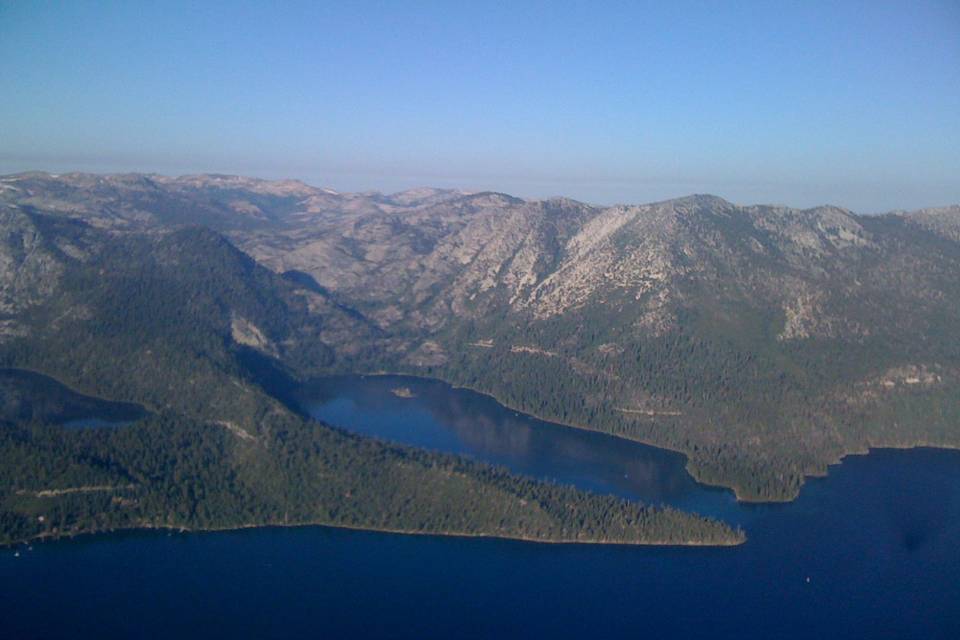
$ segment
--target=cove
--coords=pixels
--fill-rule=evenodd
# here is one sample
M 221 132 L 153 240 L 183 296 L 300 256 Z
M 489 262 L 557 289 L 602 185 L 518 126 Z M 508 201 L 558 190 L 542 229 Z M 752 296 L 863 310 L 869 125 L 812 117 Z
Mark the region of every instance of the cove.
M 302 407 L 340 426 L 390 439 L 459 451 L 534 475 L 646 500 L 693 507 L 745 525 L 749 538 L 744 545 L 726 548 L 551 545 L 502 540 L 397 535 L 316 527 L 260 529 L 211 533 L 130 532 L 43 543 L 0 551 L 0 625 L 5 637 L 192 638 L 228 637 L 559 638 L 959 638 L 960 626 L 960 450 L 877 450 L 831 467 L 828 477 L 809 479 L 794 502 L 769 506 L 737 505 L 729 492 L 703 487 L 683 477 L 683 456 L 521 417 L 485 397 L 434 382 L 395 378 L 340 378 L 302 388 Z M 499 441 L 505 428 L 516 432 L 508 445 Z
M 302 410 L 318 420 L 361 434 L 413 446 L 459 454 L 504 467 L 516 473 L 653 504 L 664 504 L 741 524 L 754 512 L 737 504 L 732 491 L 700 485 L 686 472 L 684 455 L 604 434 L 551 423 L 508 409 L 489 396 L 434 380 L 401 376 L 343 376 L 315 380 L 301 387 L 293 397 Z

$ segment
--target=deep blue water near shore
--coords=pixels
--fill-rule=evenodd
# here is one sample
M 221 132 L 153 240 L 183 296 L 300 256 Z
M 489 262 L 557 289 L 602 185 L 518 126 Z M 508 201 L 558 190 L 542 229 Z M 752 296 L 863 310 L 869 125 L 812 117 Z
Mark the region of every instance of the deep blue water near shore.
M 723 637 L 960 638 L 960 452 L 923 449 L 904 451 L 880 450 L 848 458 L 825 478 L 810 480 L 795 503 L 759 507 L 737 506 L 726 492 L 702 487 L 683 476 L 681 456 L 540 423 L 500 407 L 490 399 L 432 382 L 369 378 L 329 381 L 307 392 L 311 411 L 350 427 L 354 418 L 384 435 L 464 452 L 536 475 L 547 475 L 604 491 L 681 505 L 745 524 L 750 541 L 737 548 L 667 548 L 612 546 L 548 545 L 498 540 L 405 536 L 314 527 L 189 534 L 135 532 L 48 543 L 0 552 L 0 629 L 3 637 L 437 637 Z M 509 447 L 479 435 L 506 427 L 515 432 Z M 417 398 L 399 399 L 389 389 L 408 386 Z

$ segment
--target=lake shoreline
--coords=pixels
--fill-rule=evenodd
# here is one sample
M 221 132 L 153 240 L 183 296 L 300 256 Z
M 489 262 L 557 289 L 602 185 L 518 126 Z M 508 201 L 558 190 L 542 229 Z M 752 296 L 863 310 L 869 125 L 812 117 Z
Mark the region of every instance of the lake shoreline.
M 870 444 L 864 448 L 844 452 L 836 459 L 827 463 L 823 469 L 804 473 L 804 480 L 792 497 L 784 498 L 756 499 L 742 495 L 741 488 L 731 485 L 703 481 L 690 466 L 690 456 L 683 450 L 646 440 L 633 438 L 570 422 L 563 422 L 538 415 L 513 406 L 503 401 L 491 392 L 453 382 L 442 378 L 409 373 L 380 370 L 374 372 L 333 374 L 316 378 L 349 376 L 354 375 L 364 377 L 406 377 L 431 382 L 439 382 L 447 385 L 452 389 L 463 389 L 490 398 L 508 410 L 522 414 L 543 422 L 577 430 L 600 434 L 682 455 L 685 460 L 685 470 L 698 483 L 706 487 L 731 491 L 738 503 L 748 505 L 771 505 L 792 503 L 798 498 L 803 487 L 809 480 L 829 477 L 829 467 L 840 465 L 849 456 L 869 455 L 871 451 L 880 449 L 907 450 L 923 448 L 960 451 L 960 445 L 936 444 L 924 441 L 913 444 Z
M 692 540 L 683 542 L 663 541 L 630 541 L 599 539 L 546 539 L 527 536 L 503 535 L 487 533 L 423 531 L 382 527 L 340 524 L 316 521 L 288 523 L 277 522 L 255 523 L 210 527 L 195 527 L 151 523 L 126 527 L 74 531 L 68 534 L 55 534 L 47 532 L 33 537 L 0 545 L 0 548 L 10 549 L 35 542 L 58 541 L 68 541 L 78 537 L 99 536 L 116 533 L 143 531 L 165 531 L 183 533 L 213 533 L 272 528 L 308 528 L 312 527 L 411 536 L 473 539 L 502 540 L 538 544 L 581 546 L 667 547 L 711 547 L 722 548 L 743 546 L 748 540 L 745 532 L 740 540 L 725 542 L 708 542 Z
M 89 628 L 109 637 L 132 637 L 148 624 L 170 637 L 313 636 L 320 632 L 339 637 L 394 635 L 398 616 L 415 616 L 404 637 L 417 638 L 430 628 L 445 636 L 471 631 L 497 637 L 630 637 L 645 629 L 657 637 L 840 637 L 957 638 L 960 559 L 955 542 L 960 534 L 960 457 L 955 453 L 926 449 L 857 457 L 825 482 L 812 483 L 794 506 L 759 511 L 747 543 L 720 549 L 601 544 L 536 545 L 506 539 L 472 540 L 430 535 L 383 535 L 352 527 L 313 526 L 278 522 L 231 533 L 223 527 L 207 535 L 157 519 L 139 519 L 140 529 L 32 544 L 0 552 L 0 584 L 4 585 L 0 616 L 8 636 L 72 637 Z M 390 385 L 370 381 L 371 397 L 382 396 Z M 235 530 L 251 521 L 247 516 L 236 521 Z M 389 401 L 383 410 L 392 411 L 401 403 Z M 373 615 L 383 624 L 367 624 Z

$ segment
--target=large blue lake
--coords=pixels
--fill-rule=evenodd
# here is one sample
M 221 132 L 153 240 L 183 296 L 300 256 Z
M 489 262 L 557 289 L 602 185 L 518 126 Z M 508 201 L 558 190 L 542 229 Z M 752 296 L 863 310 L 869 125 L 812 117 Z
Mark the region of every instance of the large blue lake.
M 89 537 L 0 551 L 0 636 L 13 638 L 54 637 L 468 637 L 540 636 L 566 638 L 646 637 L 765 638 L 960 638 L 960 452 L 919 449 L 848 457 L 825 478 L 809 480 L 797 501 L 783 505 L 738 505 L 729 492 L 696 484 L 684 471 L 682 455 L 545 423 L 505 409 L 489 398 L 436 382 L 394 377 L 348 377 L 322 381 L 300 390 L 301 406 L 320 419 L 378 437 L 466 454 L 528 474 L 651 502 L 671 504 L 743 525 L 749 542 L 736 548 L 672 548 L 533 544 L 512 541 L 393 535 L 315 527 L 190 534 L 139 532 Z

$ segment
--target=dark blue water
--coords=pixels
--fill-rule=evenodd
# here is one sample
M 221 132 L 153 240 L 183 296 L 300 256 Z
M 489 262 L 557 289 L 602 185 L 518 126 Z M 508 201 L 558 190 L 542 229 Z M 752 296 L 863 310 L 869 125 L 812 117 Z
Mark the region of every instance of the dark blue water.
M 60 425 L 73 429 L 82 428 L 115 427 L 127 425 L 147 415 L 144 408 L 136 404 L 110 401 L 81 394 L 50 377 L 34 372 L 15 369 L 0 369 L 0 419 L 15 422 L 34 422 Z
M 708 487 L 695 482 L 685 469 L 684 455 L 610 436 L 550 423 L 507 409 L 488 396 L 462 389 L 454 389 L 443 382 L 396 376 L 347 376 L 320 380 L 301 389 L 297 397 L 303 409 L 316 418 L 361 434 L 426 448 L 461 454 L 505 467 L 518 473 L 655 504 L 666 504 L 740 523 L 755 511 L 738 505 L 732 491 Z M 414 396 L 409 398 L 396 395 L 407 391 Z
M 660 489 L 645 489 L 642 482 L 621 483 L 589 452 L 593 437 L 602 452 L 610 440 L 591 434 L 555 449 L 531 432 L 527 445 L 491 446 L 506 464 L 527 464 L 534 472 L 551 459 L 565 460 L 553 476 L 566 480 L 577 459 L 602 472 L 590 482 L 625 495 L 672 496 L 727 513 L 740 509 L 750 540 L 736 548 L 660 548 L 617 546 L 544 545 L 509 541 L 390 535 L 315 527 L 200 534 L 132 533 L 41 544 L 0 553 L 0 637 L 441 637 L 522 637 L 597 638 L 615 637 L 780 638 L 960 638 L 960 452 L 919 449 L 907 451 L 879 450 L 832 467 L 828 478 L 810 480 L 795 503 L 761 508 L 726 506 L 727 494 L 673 480 L 675 455 L 664 454 L 664 466 L 648 473 Z M 311 406 L 349 418 L 348 403 L 389 429 L 397 413 L 410 423 L 459 421 L 447 435 L 478 457 L 486 458 L 470 420 L 503 426 L 502 408 L 487 416 L 471 398 L 466 412 L 451 414 L 443 394 L 403 381 L 418 396 L 410 401 L 394 397 L 379 379 L 327 386 Z M 621 468 L 629 462 L 613 456 L 611 466 Z M 527 426 L 538 433 L 537 420 Z

